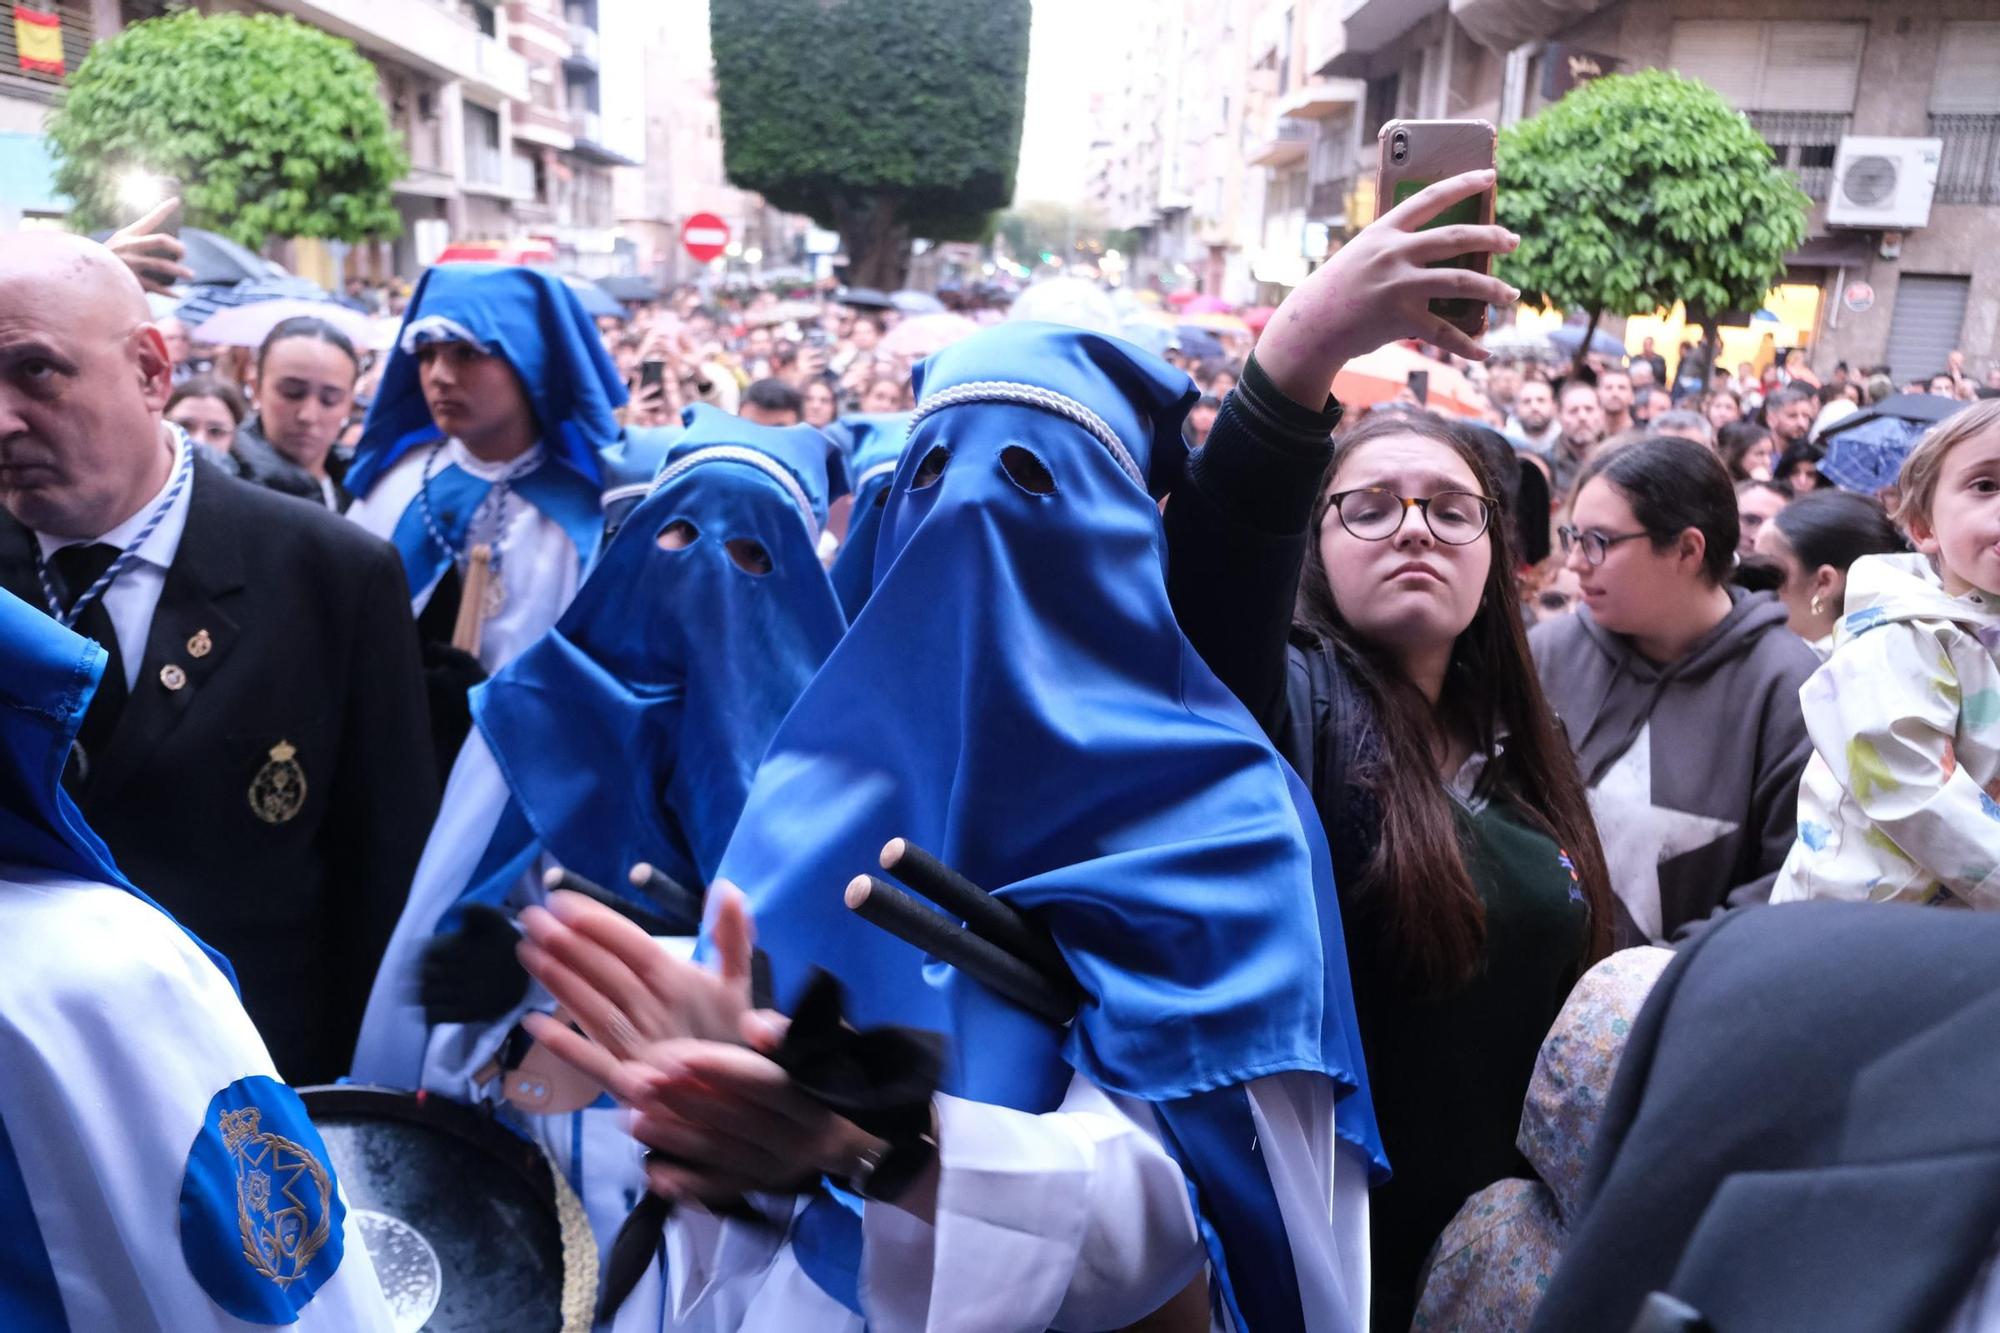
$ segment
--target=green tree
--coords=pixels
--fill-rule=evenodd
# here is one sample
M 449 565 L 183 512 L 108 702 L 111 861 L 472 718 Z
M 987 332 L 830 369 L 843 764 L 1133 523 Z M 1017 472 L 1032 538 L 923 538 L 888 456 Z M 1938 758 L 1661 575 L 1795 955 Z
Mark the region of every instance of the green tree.
M 351 44 L 283 16 L 181 12 L 139 23 L 95 47 L 74 75 L 47 128 L 57 161 L 56 186 L 75 201 L 73 220 L 87 229 L 129 222 L 130 208 L 119 200 L 121 180 L 135 169 L 180 178 L 186 222 L 225 234 L 254 249 L 273 236 L 359 240 L 400 230 L 390 186 L 409 166 L 378 95 L 376 70 Z
M 984 240 L 993 211 L 1006 206 L 1012 195 L 1022 127 L 1029 42 L 1029 0 L 711 0 L 711 33 L 728 177 L 780 208 L 806 214 L 842 236 L 850 284 L 891 289 L 904 285 L 911 239 Z
M 1691 320 L 1707 325 L 1707 362 L 1712 366 L 1718 314 L 1757 307 L 1806 233 L 1808 199 L 1749 122 L 1706 85 L 1659 69 L 1595 79 L 1499 137 L 1498 220 L 1521 236 L 1520 248 L 1502 259 L 1497 272 L 1531 300 L 1556 308 L 1588 310 L 1593 334 L 1603 314 L 1643 315 L 1684 301 Z M 1577 350 L 1579 367 L 1588 336 Z

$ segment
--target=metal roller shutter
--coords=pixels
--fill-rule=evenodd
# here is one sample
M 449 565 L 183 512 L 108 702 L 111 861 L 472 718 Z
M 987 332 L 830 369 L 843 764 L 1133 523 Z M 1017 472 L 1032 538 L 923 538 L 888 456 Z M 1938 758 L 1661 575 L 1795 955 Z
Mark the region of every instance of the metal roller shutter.
M 1886 358 L 1894 378 L 1899 381 L 1930 375 L 1944 369 L 1948 353 L 1958 347 L 1968 302 L 1969 278 L 1964 276 L 1905 274 L 1899 280 L 1894 306 Z

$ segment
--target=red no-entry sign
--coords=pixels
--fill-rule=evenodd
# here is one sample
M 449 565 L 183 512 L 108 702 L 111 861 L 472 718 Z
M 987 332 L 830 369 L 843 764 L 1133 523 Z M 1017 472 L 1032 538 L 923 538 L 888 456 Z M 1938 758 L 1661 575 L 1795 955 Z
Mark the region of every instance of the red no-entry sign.
M 698 213 L 688 218 L 681 229 L 681 240 L 686 251 L 696 262 L 707 263 L 723 255 L 730 241 L 731 235 L 728 225 L 722 218 L 711 213 Z

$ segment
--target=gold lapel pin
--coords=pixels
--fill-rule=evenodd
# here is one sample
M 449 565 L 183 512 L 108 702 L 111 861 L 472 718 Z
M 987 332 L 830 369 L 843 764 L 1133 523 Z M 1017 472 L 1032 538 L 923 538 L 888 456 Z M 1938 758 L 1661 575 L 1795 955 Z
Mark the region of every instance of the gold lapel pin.
M 213 648 L 213 641 L 208 631 L 204 628 L 199 630 L 187 640 L 186 650 L 190 656 L 198 659 L 207 656 Z
M 183 688 L 188 681 L 184 669 L 177 664 L 169 663 L 160 668 L 159 677 L 162 685 L 169 691 L 177 691 Z

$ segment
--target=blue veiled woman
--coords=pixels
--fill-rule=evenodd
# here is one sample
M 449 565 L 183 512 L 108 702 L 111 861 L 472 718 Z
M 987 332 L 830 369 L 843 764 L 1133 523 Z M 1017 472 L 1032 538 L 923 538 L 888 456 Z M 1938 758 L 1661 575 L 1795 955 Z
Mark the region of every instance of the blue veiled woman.
M 398 547 L 426 640 L 450 641 L 471 551 L 482 544 L 492 552 L 492 574 L 479 613 L 483 625 L 476 657 L 490 674 L 548 630 L 572 597 L 597 550 L 607 476 L 604 455 L 620 437 L 615 411 L 626 402 L 625 388 L 590 318 L 561 278 L 530 267 L 448 263 L 426 271 L 412 296 L 344 484 L 357 498 L 346 516 Z
M 718 894 L 708 929 L 721 968 L 648 968 L 644 999 L 617 1005 L 575 975 L 580 965 L 631 997 L 612 964 L 646 961 L 589 903 L 566 895 L 526 917 L 528 966 L 570 1000 L 592 1042 L 537 1021 L 553 1049 L 604 1075 L 638 1111 L 634 1132 L 658 1152 L 650 1185 L 684 1201 L 666 1228 L 675 1317 L 744 1331 L 978 1328 L 983 1333 L 1120 1328 L 1160 1311 L 1172 1328 L 1344 1331 L 1367 1325 L 1367 1188 L 1386 1173 L 1369 1102 L 1327 849 L 1308 793 L 1182 635 L 1167 600 L 1157 488 L 1180 473 L 1180 423 L 1194 395 L 1187 377 L 1118 339 L 1044 325 L 1011 323 L 949 347 L 920 368 L 918 408 L 882 519 L 871 599 L 775 737 L 719 872 L 744 895 Z M 923 1166 L 877 1193 L 875 1172 L 909 1144 L 881 1148 L 788 1083 L 748 1006 L 740 940 L 747 908 L 769 957 L 778 998 L 792 1003 L 815 965 L 838 976 L 854 1026 L 910 1025 L 946 1033 L 949 1045 Z M 1073 1021 L 1056 1027 L 846 910 L 841 889 L 897 837 L 930 851 L 1048 932 L 1084 997 Z M 832 1188 L 801 1196 L 762 1227 L 697 1206 L 747 1188 L 756 1202 L 801 1176 L 846 1180 L 868 1200 Z
M 668 453 L 656 488 L 626 519 L 556 627 L 473 693 L 474 731 L 460 754 L 404 913 L 375 982 L 352 1071 L 358 1080 L 498 1105 L 504 1118 L 540 1142 L 582 1197 L 603 1251 L 644 1186 L 637 1149 L 599 1089 L 564 1072 L 517 1029 L 522 1014 L 555 1008 L 514 961 L 512 913 L 543 898 L 542 874 L 559 867 L 624 897 L 640 918 L 669 916 L 672 905 L 633 885 L 627 873 L 642 861 L 697 895 L 714 876 L 761 757 L 784 715 L 842 633 L 845 623 L 814 549 L 827 506 L 824 440 L 810 427 L 764 428 L 700 407 Z M 647 1303 L 642 1289 L 621 1310 L 621 1328 Z

